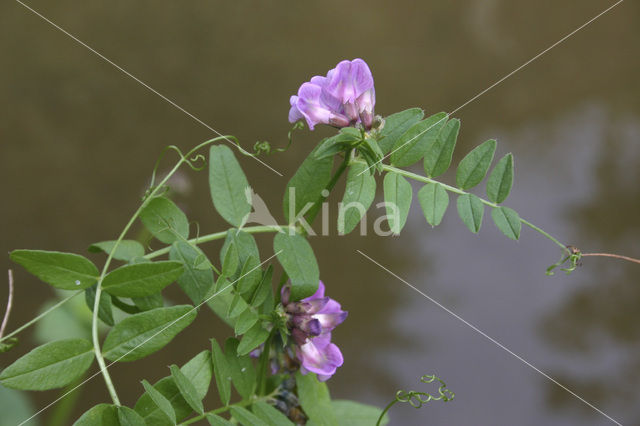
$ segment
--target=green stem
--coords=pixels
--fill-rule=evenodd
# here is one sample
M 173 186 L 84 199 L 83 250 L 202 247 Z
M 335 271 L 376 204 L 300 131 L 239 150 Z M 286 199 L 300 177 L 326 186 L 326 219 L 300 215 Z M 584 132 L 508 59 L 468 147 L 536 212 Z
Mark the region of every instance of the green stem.
M 51 312 L 59 307 L 71 299 L 79 294 L 83 293 L 83 290 L 80 290 L 63 299 L 40 314 L 15 330 L 7 335 L 1 338 L 0 341 L 1 342 L 19 333 L 30 326 L 34 324 L 40 320 Z
M 563 244 L 558 240 L 554 237 L 535 225 L 526 220 L 522 218 L 520 218 L 521 223 L 531 228 L 552 241 L 564 250 L 564 251 L 569 252 L 569 250 L 566 245 Z
M 441 185 L 447 191 L 460 195 L 465 195 L 470 193 L 460 189 L 446 184 L 428 177 L 417 174 L 388 165 L 383 164 L 382 169 L 388 172 L 393 172 L 414 180 L 425 183 L 432 183 Z M 562 243 L 557 239 L 537 226 L 522 218 L 520 218 L 521 223 L 529 227 L 550 240 L 560 247 L 563 251 L 568 252 L 566 245 Z M 497 208 L 498 204 L 492 202 L 479 197 L 482 203 L 493 208 Z M 354 162 L 358 162 L 366 164 L 363 160 L 354 160 Z
M 108 371 L 103 357 L 101 351 L 98 332 L 98 317 L 99 305 L 102 289 L 102 283 L 107 273 L 115 252 L 129 230 L 138 217 L 140 213 L 146 206 L 162 188 L 183 163 L 187 162 L 190 156 L 200 149 L 217 141 L 223 139 L 227 139 L 226 135 L 205 141 L 198 145 L 181 158 L 166 176 L 148 194 L 125 226 L 108 255 L 97 283 L 93 312 L 92 325 L 92 337 L 95 355 L 109 392 L 115 405 L 121 405 L 118 396 Z
M 288 226 L 270 225 L 261 225 L 259 226 L 252 226 L 241 228 L 241 231 L 252 234 L 258 233 L 277 232 L 290 228 Z M 188 243 L 196 245 L 203 243 L 225 238 L 227 236 L 228 230 L 226 231 L 218 232 L 187 240 Z M 167 247 L 151 252 L 145 255 L 144 258 L 151 259 L 166 254 L 170 252 L 171 246 L 167 246 Z
M 385 415 L 396 402 L 397 404 L 398 400 L 396 399 L 394 399 L 384 408 L 381 414 L 376 423 L 376 426 L 379 426 Z
M 263 351 L 260 356 L 258 363 L 258 369 L 257 373 L 258 378 L 257 391 L 258 395 L 264 394 L 266 387 L 266 383 L 267 371 L 269 362 L 270 350 L 270 346 L 276 331 L 275 326 L 270 332 L 269 336 L 265 342 L 263 347 Z

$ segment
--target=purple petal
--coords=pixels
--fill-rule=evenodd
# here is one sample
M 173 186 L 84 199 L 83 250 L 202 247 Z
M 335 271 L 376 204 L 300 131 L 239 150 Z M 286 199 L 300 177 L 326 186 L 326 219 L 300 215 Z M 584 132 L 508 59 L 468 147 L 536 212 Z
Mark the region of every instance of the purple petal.
M 311 78 L 310 82 L 323 88 L 324 88 L 327 83 L 328 82 L 327 77 L 319 76 L 315 76 Z
M 353 104 L 360 95 L 366 91 L 373 88 L 373 78 L 368 66 L 362 59 L 356 59 L 353 61 L 341 61 L 332 72 L 328 73 L 328 82 L 325 89 L 344 104 L 351 103 Z
M 366 129 L 370 129 L 373 121 L 374 116 L 375 98 L 375 90 L 371 88 L 360 95 L 356 101 L 356 106 L 358 113 L 358 117 L 361 122 Z
M 296 103 L 297 105 L 298 96 L 293 95 L 292 97 L 291 95 L 290 101 L 291 109 L 290 107 L 288 118 L 290 123 L 294 123 L 301 119 L 305 118 L 304 117 L 297 107 Z
M 303 301 L 311 301 L 317 299 L 324 298 L 325 288 L 325 286 L 321 280 L 319 282 L 317 291 L 311 296 L 304 299 L 301 300 Z
M 315 125 L 320 123 L 328 125 L 332 117 L 332 112 L 325 106 L 321 102 L 320 98 L 322 94 L 322 89 L 320 86 L 310 83 L 303 83 L 298 92 L 298 98 L 296 101 L 296 106 L 299 111 L 305 118 L 310 129 L 313 130 Z
M 322 382 L 326 381 L 332 377 L 332 375 L 326 375 L 318 374 L 317 377 L 320 382 Z
M 330 376 L 334 374 L 337 368 L 343 364 L 343 357 L 339 349 L 335 344 L 331 343 L 321 349 L 314 344 L 316 339 L 312 339 L 299 348 L 299 357 L 304 368 L 309 371 L 324 376 Z
M 299 302 L 295 302 L 289 303 L 286 307 L 287 312 L 294 314 L 313 314 L 318 312 L 322 310 L 325 306 L 331 299 L 327 297 L 322 297 L 324 298 L 309 300 L 303 300 Z
M 318 320 L 323 332 L 332 330 L 346 319 L 348 312 L 344 311 L 340 311 L 335 313 L 317 314 L 313 315 L 313 318 Z

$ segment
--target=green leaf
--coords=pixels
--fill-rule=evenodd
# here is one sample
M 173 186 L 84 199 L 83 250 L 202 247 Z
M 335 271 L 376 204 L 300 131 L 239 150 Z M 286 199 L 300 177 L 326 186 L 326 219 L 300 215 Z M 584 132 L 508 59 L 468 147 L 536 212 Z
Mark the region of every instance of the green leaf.
M 184 268 L 182 262 L 170 261 L 159 261 L 157 262 L 126 265 L 114 270 L 107 274 L 103 280 L 102 285 L 104 290 L 114 296 L 129 297 L 143 297 L 152 295 L 159 292 L 164 288 L 176 280 L 182 275 Z
M 243 313 L 238 316 L 234 326 L 235 328 L 235 336 L 246 334 L 245 333 L 249 330 L 255 325 L 258 320 L 258 314 L 251 309 L 245 309 Z
M 228 338 L 225 343 L 224 348 L 225 356 L 230 369 L 232 381 L 234 386 L 240 395 L 245 399 L 250 397 L 254 391 L 256 383 L 256 371 L 249 355 L 240 356 L 237 354 L 239 343 L 237 339 L 233 338 Z
M 272 406 L 262 401 L 259 401 L 252 404 L 251 408 L 255 415 L 265 422 L 269 426 L 293 426 L 294 424 L 281 412 Z
M 237 349 L 237 352 L 239 356 L 247 355 L 254 349 L 266 341 L 269 335 L 269 331 L 265 330 L 262 326 L 261 322 L 257 322 L 253 327 L 244 334 Z
M 209 351 L 203 351 L 186 363 L 180 370 L 184 375 L 194 386 L 197 392 L 197 398 L 202 400 L 207 394 L 212 377 L 212 368 L 211 357 Z M 190 415 L 193 411 L 181 394 L 173 378 L 171 376 L 160 379 L 153 387 L 162 394 L 165 398 L 169 400 L 175 411 L 177 420 L 181 420 Z M 144 393 L 136 402 L 135 409 L 144 419 L 147 425 L 162 426 L 169 425 L 173 425 L 166 416 L 153 401 L 148 393 Z
M 246 260 L 241 271 L 240 276 L 235 287 L 240 294 L 252 293 L 259 284 L 262 277 L 262 272 L 260 268 L 260 264 L 259 260 L 250 255 Z
M 386 213 L 391 231 L 395 234 L 399 234 L 406 223 L 412 199 L 412 189 L 410 183 L 402 176 L 394 172 L 390 172 L 385 175 L 383 186 L 384 186 L 384 197 L 386 205 Z
M 250 301 L 250 306 L 257 308 L 262 305 L 273 291 L 272 286 L 273 266 L 269 265 L 267 269 L 263 274 L 262 278 L 258 287 L 255 291 Z
M 372 175 L 371 170 L 367 170 L 367 166 L 360 163 L 355 163 L 349 168 L 344 196 L 339 207 L 338 220 L 338 231 L 341 235 L 350 233 L 358 224 L 365 215 L 374 199 L 376 190 L 376 183 L 375 179 Z
M 101 295 L 99 304 L 98 315 L 99 319 L 109 326 L 113 326 L 114 322 L 112 308 L 112 302 L 111 297 L 108 293 L 102 292 Z M 85 290 L 85 300 L 87 305 L 92 312 L 94 307 L 95 301 L 95 296 L 97 288 L 97 284 L 90 287 Z
M 333 400 L 332 405 L 335 416 L 339 419 L 338 424 L 341 426 L 368 426 L 375 425 L 382 412 L 380 408 L 373 406 L 359 403 L 354 401 L 344 400 Z M 389 420 L 388 414 L 385 415 L 380 424 L 384 425 L 388 424 Z
M 152 386 L 145 379 L 142 382 L 144 388 L 146 392 L 162 412 L 175 424 L 177 420 L 175 411 L 169 400 L 161 393 Z
M 521 227 L 521 221 L 517 212 L 507 207 L 499 206 L 499 207 L 492 209 L 491 215 L 495 225 L 504 235 L 513 240 L 518 240 L 520 235 Z
M 125 261 L 127 262 L 137 257 L 142 257 L 145 253 L 144 246 L 137 241 L 133 240 L 122 240 L 118 245 L 112 257 L 117 260 Z M 88 249 L 88 251 L 94 253 L 103 252 L 108 255 L 114 247 L 116 242 L 114 239 L 110 241 L 105 241 L 92 244 Z
M 277 255 L 277 257 L 291 281 L 291 300 L 296 301 L 314 294 L 318 288 L 319 282 L 319 270 L 317 262 L 311 246 L 305 238 L 297 234 L 291 235 L 287 232 L 280 232 L 275 234 L 274 243 L 274 251 Z
M 179 305 L 175 306 L 159 308 L 133 315 L 121 321 L 108 333 L 103 346 L 103 356 L 112 361 L 131 361 L 143 358 L 152 353 L 156 352 L 170 342 L 176 335 L 190 324 L 196 318 L 196 310 L 190 305 Z
M 99 404 L 86 411 L 77 421 L 73 423 L 73 426 L 120 426 L 117 406 L 103 403 L 104 404 Z
M 220 253 L 220 260 L 223 262 L 231 245 L 235 246 L 238 254 L 238 267 L 235 273 L 227 277 L 233 281 L 234 281 L 240 277 L 241 270 L 240 269 L 246 262 L 249 257 L 253 257 L 256 259 L 260 259 L 259 251 L 255 239 L 252 235 L 240 230 L 230 228 Z M 251 273 L 261 277 L 261 271 L 257 269 Z
M 186 215 L 170 200 L 164 197 L 158 197 L 150 200 L 140 213 L 140 218 L 145 227 L 152 233 L 152 235 L 163 243 L 170 244 L 177 240 L 188 238 L 189 230 L 189 224 Z
M 385 154 L 389 152 L 396 143 L 399 138 L 411 127 L 418 122 L 424 117 L 424 111 L 420 108 L 412 108 L 391 115 L 385 118 L 384 126 L 381 132 L 381 138 L 378 142 L 381 149 Z
M 300 404 L 309 418 L 315 425 L 332 426 L 338 425 L 332 406 L 328 388 L 326 383 L 318 381 L 317 377 L 314 373 L 310 373 L 303 375 L 298 371 L 295 376 L 298 392 L 298 396 Z
M 135 411 L 125 406 L 118 406 L 107 404 L 98 404 L 83 414 L 74 424 L 74 426 L 146 426 L 144 419 Z
M 223 352 L 215 339 L 211 339 L 212 345 L 212 349 L 213 369 L 216 380 L 216 384 L 221 402 L 226 406 L 229 405 L 231 393 L 231 368 Z
M 206 418 L 210 425 L 215 426 L 234 426 L 234 424 L 227 420 L 219 416 L 212 414 L 208 414 L 207 413 Z
M 436 226 L 440 224 L 449 204 L 449 197 L 447 192 L 442 185 L 435 183 L 426 183 L 418 192 L 418 198 L 425 218 L 431 226 Z
M 401 167 L 410 166 L 423 158 L 429 146 L 437 137 L 441 129 L 446 123 L 448 116 L 445 112 L 440 112 L 429 117 L 415 124 L 406 131 L 394 144 L 391 156 L 391 164 Z
M 230 305 L 234 299 L 233 286 L 228 282 L 224 276 L 220 276 L 216 285 L 216 290 L 205 298 L 207 304 L 214 313 L 225 322 L 233 328 L 235 320 L 229 317 L 228 314 Z
M 484 207 L 480 199 L 473 194 L 465 194 L 459 196 L 457 200 L 457 207 L 459 215 L 463 222 L 471 232 L 475 233 L 479 232 L 482 223 Z
M 182 241 L 175 241 L 172 246 L 168 257 L 172 260 L 182 262 L 184 266 L 184 272 L 177 279 L 178 284 L 191 300 L 195 304 L 199 304 L 211 290 L 214 286 L 214 276 L 208 260 L 203 252 L 197 247 Z M 208 268 L 204 269 L 199 265 L 206 264 Z
M 338 134 L 332 137 L 324 139 L 313 152 L 313 154 L 318 160 L 333 156 L 338 153 L 349 149 L 362 139 L 362 135 L 361 130 L 350 127 L 341 128 Z
M 487 181 L 487 194 L 490 201 L 498 204 L 503 202 L 508 196 L 512 187 L 514 171 L 513 170 L 513 157 L 511 153 L 509 153 L 502 158 L 495 166 Z
M 121 426 L 146 426 L 144 419 L 140 416 L 137 412 L 130 408 L 125 406 L 117 406 L 117 415 Z
M 153 309 L 159 308 L 164 306 L 164 300 L 161 293 L 157 293 L 152 295 L 143 297 L 136 297 L 131 299 L 137 308 L 141 311 L 147 311 Z
M 94 357 L 93 346 L 89 341 L 82 339 L 66 339 L 51 342 L 35 348 L 4 369 L 0 374 L 0 383 L 5 387 L 22 390 L 45 390 L 63 387 L 80 378 L 90 366 Z
M 181 371 L 177 365 L 174 364 L 170 366 L 171 375 L 182 396 L 189 405 L 196 412 L 200 414 L 204 414 L 204 408 L 202 402 L 194 385 Z
M 456 184 L 461 189 L 466 190 L 475 186 L 480 183 L 485 176 L 493 159 L 496 147 L 496 140 L 487 140 L 467 154 L 460 162 L 456 174 Z
M 452 119 L 445 124 L 438 135 L 428 147 L 424 157 L 424 169 L 428 177 L 437 177 L 447 171 L 451 163 L 454 150 L 460 127 L 460 121 L 457 119 Z
M 222 274 L 228 277 L 235 275 L 240 263 L 239 261 L 238 252 L 234 244 L 230 244 L 222 262 Z
M 112 298 L 111 296 L 113 306 L 117 307 L 117 308 L 126 313 L 131 314 L 135 314 L 141 312 L 141 311 L 137 306 L 128 304 L 122 301 L 117 297 L 113 296 Z M 105 293 L 103 294 L 107 294 L 109 293 Z
M 227 316 L 230 318 L 236 318 L 242 314 L 248 307 L 248 305 L 242 296 L 236 293 L 233 297 L 228 307 Z
M 268 426 L 268 424 L 263 421 L 249 411 L 241 407 L 237 406 L 231 406 L 230 410 L 233 417 L 240 422 L 243 426 Z
M 210 190 L 214 206 L 220 215 L 229 223 L 234 226 L 241 227 L 245 222 L 251 211 L 251 196 L 249 184 L 244 173 L 230 148 L 223 145 L 213 145 L 210 149 L 210 161 L 209 178 Z
M 321 193 L 326 187 L 331 179 L 331 174 L 333 166 L 333 157 L 328 157 L 320 159 L 315 156 L 317 149 L 310 153 L 287 184 L 283 199 L 283 207 L 285 220 L 289 223 L 295 222 L 299 214 L 305 215 L 309 207 L 321 197 Z
M 68 290 L 74 290 L 85 289 L 95 284 L 98 278 L 99 272 L 93 263 L 82 256 L 75 254 L 52 251 L 30 250 L 13 250 L 10 255 L 11 260 L 21 265 L 29 272 L 45 282 L 57 288 Z

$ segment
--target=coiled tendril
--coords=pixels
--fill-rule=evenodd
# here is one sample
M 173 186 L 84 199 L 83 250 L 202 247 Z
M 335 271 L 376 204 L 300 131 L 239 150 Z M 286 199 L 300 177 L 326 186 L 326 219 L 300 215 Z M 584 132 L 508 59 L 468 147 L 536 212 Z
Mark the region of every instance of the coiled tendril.
M 170 145 L 165 147 L 159 156 L 153 169 L 150 183 L 142 199 L 146 199 L 155 187 L 156 174 L 162 159 L 167 151 L 171 150 L 176 151 L 182 162 L 186 163 L 193 171 L 202 171 L 206 166 L 206 157 L 202 154 L 198 154 L 188 159 L 176 145 Z M 158 196 L 162 196 L 170 189 L 166 186 L 161 194 L 157 194 Z M 198 161 L 202 163 L 201 165 L 197 165 Z
M 568 262 L 568 266 L 560 268 L 560 270 L 564 271 L 567 275 L 574 271 L 578 266 L 581 266 L 581 262 L 580 262 L 582 255 L 581 251 L 575 246 L 568 245 L 562 256 L 559 261 L 552 265 L 548 267 L 545 274 L 551 276 L 555 274 L 554 269 L 559 267 L 563 265 Z
M 433 401 L 440 401 L 447 402 L 452 400 L 455 396 L 454 392 L 448 389 L 443 381 L 435 375 L 423 375 L 420 379 L 421 383 L 429 384 L 435 381 L 439 382 L 438 395 L 435 396 L 427 392 L 398 390 L 394 400 L 392 401 L 385 407 L 377 421 L 376 426 L 379 426 L 385 415 L 393 405 L 399 402 L 404 403 L 408 403 L 413 407 L 417 409 L 421 408 L 423 404 Z

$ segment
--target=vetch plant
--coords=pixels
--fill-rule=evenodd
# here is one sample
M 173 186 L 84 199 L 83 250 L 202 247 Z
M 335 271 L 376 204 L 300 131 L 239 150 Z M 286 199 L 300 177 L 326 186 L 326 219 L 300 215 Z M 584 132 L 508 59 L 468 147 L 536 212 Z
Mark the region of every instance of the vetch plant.
M 348 315 L 339 302 L 329 297 L 333 286 L 347 283 L 322 283 L 317 261 L 307 238 L 331 191 L 346 172 L 345 188 L 335 228 L 341 235 L 350 233 L 362 222 L 374 199 L 381 175 L 389 233 L 398 234 L 403 230 L 414 195 L 409 179 L 424 184 L 415 194 L 428 225 L 439 225 L 453 197 L 460 221 L 473 233 L 480 231 L 487 207 L 494 225 L 510 239 L 518 240 L 523 224 L 542 234 L 562 250 L 562 259 L 548 270 L 566 264 L 567 273 L 575 269 L 583 256 L 613 256 L 640 263 L 637 259 L 602 253 L 584 253 L 567 246 L 505 205 L 514 179 L 514 158 L 509 153 L 493 164 L 497 141 L 487 140 L 468 153 L 456 167 L 455 183 L 449 185 L 437 179 L 450 168 L 461 122 L 442 112 L 426 117 L 421 108 L 412 108 L 384 117 L 374 115 L 375 92 L 371 70 L 362 59 L 340 62 L 334 69 L 303 84 L 290 101 L 289 119 L 297 129 L 303 120 L 311 130 L 320 123 L 338 128 L 337 134 L 318 142 L 282 191 L 284 220 L 280 225 L 253 191 L 232 150 L 220 142 L 231 140 L 244 156 L 272 152 L 268 142 L 257 143 L 252 154 L 240 148 L 234 137 L 226 136 L 205 141 L 185 154 L 172 145 L 180 160 L 156 183 L 156 168 L 142 202 L 116 239 L 91 244 L 88 251 L 103 253 L 107 257 L 100 268 L 80 254 L 37 250 L 14 250 L 9 257 L 48 285 L 75 293 L 2 338 L 10 310 L 9 306 L 0 329 L 0 351 L 8 351 L 18 343 L 15 335 L 81 293 L 92 315 L 91 340 L 76 338 L 61 339 L 36 347 L 0 372 L 0 385 L 19 390 L 44 390 L 65 387 L 83 378 L 95 360 L 112 400 L 88 409 L 74 425 L 186 425 L 207 419 L 210 424 L 277 425 L 306 424 L 347 425 L 387 424 L 389 409 L 397 402 L 408 402 L 417 407 L 431 400 L 450 401 L 454 396 L 437 376 L 422 376 L 422 383 L 440 382 L 439 397 L 423 392 L 400 392 L 384 410 L 352 401 L 331 400 L 326 381 L 340 372 L 344 357 L 332 338 Z M 229 326 L 229 339 L 195 342 L 191 359 L 183 366 L 170 365 L 168 375 L 153 384 L 142 379 L 139 399 L 131 408 L 123 405 L 107 368 L 115 362 L 136 362 L 165 347 L 196 318 L 200 309 L 210 309 Z M 167 197 L 168 181 L 184 165 L 195 171 L 208 170 L 209 191 L 214 208 L 230 227 L 209 234 L 194 233 L 186 214 Z M 135 224 L 142 224 L 164 248 L 149 252 L 141 242 L 126 237 Z M 167 307 L 162 291 L 175 282 L 192 303 Z M 260 253 L 255 239 L 260 234 L 273 234 L 273 253 Z M 208 257 L 200 246 L 214 240 L 225 240 L 218 257 Z M 207 408 L 202 401 L 210 391 L 216 391 L 221 405 Z M 486 198 L 472 193 L 486 177 Z M 405 170 L 421 161 L 424 175 Z M 105 338 L 100 335 L 99 324 L 107 329 Z

